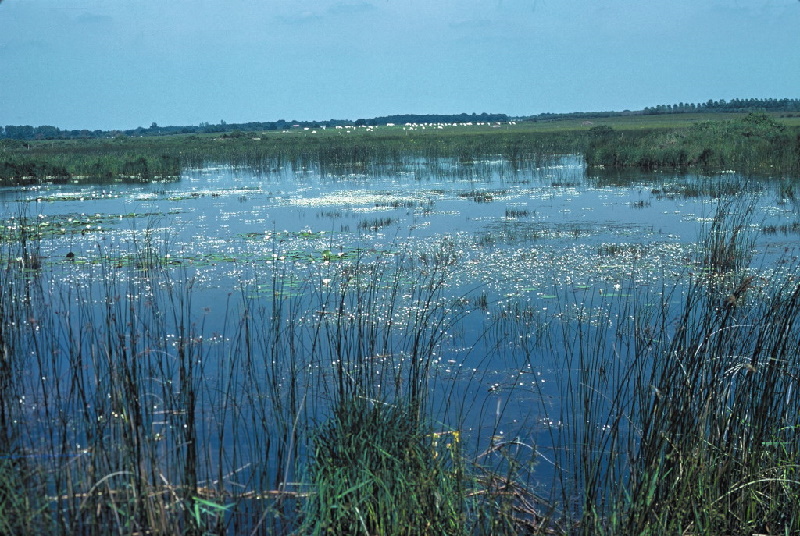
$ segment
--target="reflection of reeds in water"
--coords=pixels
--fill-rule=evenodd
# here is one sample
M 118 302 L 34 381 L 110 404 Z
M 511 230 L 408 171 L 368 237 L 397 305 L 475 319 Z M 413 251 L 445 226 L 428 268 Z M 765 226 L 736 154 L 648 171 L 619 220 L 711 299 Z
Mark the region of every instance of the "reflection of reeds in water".
M 764 225 L 761 230 L 763 234 L 770 235 L 780 234 L 784 235 L 795 234 L 795 235 L 800 234 L 800 222 L 794 222 L 787 224 L 774 224 Z

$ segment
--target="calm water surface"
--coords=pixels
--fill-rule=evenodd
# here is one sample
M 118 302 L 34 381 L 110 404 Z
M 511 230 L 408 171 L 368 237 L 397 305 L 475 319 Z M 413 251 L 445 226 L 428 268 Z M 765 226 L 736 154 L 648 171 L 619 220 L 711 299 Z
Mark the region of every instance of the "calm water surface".
M 189 314 L 199 336 L 222 347 L 236 344 L 231 334 L 246 307 L 269 309 L 275 302 L 274 274 L 280 273 L 281 297 L 324 294 L 342 265 L 402 259 L 425 265 L 447 250 L 445 299 L 458 313 L 446 322 L 433 357 L 431 392 L 441 421 L 459 420 L 479 451 L 500 438 L 514 438 L 522 448 L 537 444 L 543 473 L 566 412 L 579 411 L 564 401 L 564 389 L 575 370 L 567 347 L 553 344 L 553 330 L 562 333 L 577 321 L 612 327 L 630 313 L 623 300 L 636 291 L 647 304 L 680 299 L 680 292 L 664 294 L 697 271 L 698 239 L 707 231 L 720 203 L 720 192 L 744 191 L 755 207 L 748 224 L 754 264 L 769 271 L 779 256 L 793 254 L 797 236 L 798 207 L 775 180 L 745 180 L 732 174 L 713 177 L 642 174 L 624 177 L 588 174 L 580 158 L 565 155 L 545 167 L 516 170 L 501 159 L 464 164 L 455 161 L 417 162 L 360 173 L 323 173 L 317 169 L 277 169 L 265 174 L 220 165 L 186 172 L 177 182 L 105 186 L 62 185 L 0 190 L 4 226 L 12 229 L 23 217 L 34 223 L 41 239 L 37 244 L 41 278 L 52 303 L 78 317 L 81 307 L 102 306 L 110 284 L 137 303 L 149 297 L 129 290 L 139 253 L 146 252 L 175 272 L 174 280 L 191 281 L 192 302 Z M 234 448 L 235 434 L 218 432 L 254 417 L 219 415 L 207 407 L 204 441 L 212 452 Z M 217 389 L 227 365 L 223 349 L 203 352 L 202 383 Z M 291 318 L 301 324 L 320 311 L 301 311 Z M 398 311 L 414 301 L 400 292 Z M 323 375 L 330 373 L 320 363 L 309 365 Z M 272 467 L 270 480 L 280 480 L 279 467 Z M 216 399 L 211 395 L 199 405 L 214 406 Z M 304 410 L 319 418 L 309 400 Z M 376 277 L 390 277 L 393 272 L 383 269 Z M 743 211 L 741 201 L 730 206 Z

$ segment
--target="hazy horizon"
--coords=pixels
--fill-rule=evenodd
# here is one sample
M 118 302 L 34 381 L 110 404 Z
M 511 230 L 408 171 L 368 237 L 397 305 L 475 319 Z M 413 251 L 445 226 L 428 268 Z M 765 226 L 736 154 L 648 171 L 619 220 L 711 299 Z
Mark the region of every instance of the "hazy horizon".
M 556 113 L 640 110 L 649 106 L 739 98 L 795 98 L 800 84 L 800 3 L 795 0 L 732 1 L 702 0 L 655 4 L 621 0 L 513 0 L 424 2 L 420 0 L 320 0 L 315 2 L 236 0 L 222 4 L 211 0 L 135 1 L 80 0 L 68 3 L 51 0 L 5 0 L 0 9 L 0 125 L 52 125 L 64 129 L 121 130 L 158 125 L 188 125 L 287 120 L 312 121 L 369 118 L 398 114 L 502 113 L 517 116 Z

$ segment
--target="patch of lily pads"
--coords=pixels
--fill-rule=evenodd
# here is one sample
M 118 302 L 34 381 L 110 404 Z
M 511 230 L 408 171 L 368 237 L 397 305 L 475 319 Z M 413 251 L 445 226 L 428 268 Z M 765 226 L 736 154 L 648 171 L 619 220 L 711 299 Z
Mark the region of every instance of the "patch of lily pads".
M 299 231 L 260 231 L 243 233 L 236 235 L 240 238 L 250 241 L 274 241 L 279 242 L 297 238 L 307 240 L 320 239 L 325 238 L 329 235 L 324 231 L 314 231 L 307 229 Z
M 30 200 L 39 203 L 72 202 L 78 202 L 102 200 L 115 199 L 121 197 L 121 194 L 112 192 L 103 191 L 99 192 L 58 192 L 43 196 L 38 196 Z
M 76 255 L 71 251 L 65 255 L 42 257 L 42 261 L 46 260 L 47 264 L 66 263 L 73 265 L 106 265 L 116 269 L 127 268 L 148 269 L 178 267 L 176 266 L 207 267 L 226 264 L 243 264 L 270 265 L 280 263 L 304 264 L 311 265 L 321 263 L 352 261 L 360 258 L 366 254 L 381 254 L 375 250 L 363 250 L 355 248 L 338 251 L 327 249 L 311 249 L 307 250 L 293 249 L 284 251 L 279 254 L 263 251 L 251 251 L 243 250 L 237 251 L 194 253 L 183 254 L 179 253 L 147 252 L 125 252 L 113 255 Z
M 91 214 L 79 213 L 46 215 L 42 214 L 35 217 L 13 217 L 0 221 L 0 243 L 12 243 L 24 240 L 44 240 L 57 238 L 69 235 L 83 235 L 105 231 L 114 227 L 123 221 L 141 218 L 158 218 L 165 217 L 164 213 L 149 212 L 145 213 L 132 213 L 122 214 Z M 177 210 L 166 213 L 170 215 L 181 213 Z

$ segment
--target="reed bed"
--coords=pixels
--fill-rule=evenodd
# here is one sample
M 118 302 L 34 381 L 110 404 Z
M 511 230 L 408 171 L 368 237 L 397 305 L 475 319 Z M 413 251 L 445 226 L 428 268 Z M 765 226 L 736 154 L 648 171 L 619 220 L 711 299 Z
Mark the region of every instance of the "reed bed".
M 176 135 L 144 138 L 120 136 L 110 139 L 23 141 L 4 140 L 0 147 L 0 185 L 30 185 L 43 183 L 94 182 L 106 183 L 168 181 L 174 180 L 187 170 L 221 162 L 234 166 L 244 166 L 268 173 L 286 169 L 318 169 L 322 175 L 374 173 L 376 168 L 421 159 L 431 162 L 445 157 L 467 167 L 482 159 L 502 157 L 515 169 L 546 164 L 554 154 L 580 154 L 592 168 L 652 170 L 696 170 L 705 174 L 733 170 L 743 174 L 796 175 L 800 169 L 800 147 L 797 140 L 797 129 L 762 113 L 752 113 L 735 119 L 693 122 L 689 127 L 680 119 L 671 124 L 642 128 L 622 122 L 588 127 L 576 124 L 556 129 L 539 128 L 537 122 L 496 128 L 414 129 L 391 128 L 309 132 L 303 131 L 233 133 L 220 136 Z
M 390 130 L 379 133 L 361 132 L 345 135 L 337 131 L 311 135 L 304 132 L 266 133 L 232 137 L 189 136 L 179 135 L 156 138 L 133 138 L 119 137 L 112 139 L 18 143 L 4 143 L 0 160 L 0 185 L 23 185 L 44 183 L 91 182 L 107 183 L 167 181 L 179 177 L 184 170 L 222 162 L 234 166 L 244 166 L 266 173 L 287 169 L 301 170 L 311 168 L 318 169 L 323 174 L 372 173 L 375 168 L 422 159 L 432 161 L 441 158 L 453 158 L 465 164 L 486 158 L 502 156 L 518 167 L 550 161 L 552 155 L 578 152 L 585 133 L 534 133 L 523 131 L 471 131 L 461 129 L 451 132 L 408 132 L 401 130 Z
M 752 207 L 740 201 L 722 201 L 701 242 L 695 267 L 684 275 L 687 284 L 637 291 L 634 278 L 617 293 L 575 304 L 580 320 L 561 324 L 529 351 L 532 361 L 542 349 L 565 356 L 560 389 L 562 405 L 549 420 L 559 424 L 550 428 L 555 482 L 550 499 L 559 503 L 566 534 L 718 534 L 793 533 L 800 527 L 800 518 L 789 505 L 797 504 L 800 482 L 796 478 L 798 403 L 793 394 L 798 386 L 798 301 L 797 264 L 778 270 L 759 271 L 751 266 L 752 244 L 744 227 Z M 564 294 L 561 304 L 575 299 Z
M 706 174 L 731 170 L 747 175 L 797 174 L 800 167 L 800 147 L 797 140 L 797 133 L 764 113 L 751 113 L 742 118 L 724 121 L 708 121 L 698 122 L 685 129 L 654 129 L 650 130 L 617 132 L 609 127 L 599 126 L 591 129 L 584 155 L 589 166 L 612 168 L 635 168 L 641 170 L 695 169 Z

